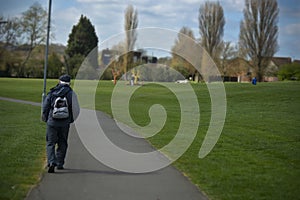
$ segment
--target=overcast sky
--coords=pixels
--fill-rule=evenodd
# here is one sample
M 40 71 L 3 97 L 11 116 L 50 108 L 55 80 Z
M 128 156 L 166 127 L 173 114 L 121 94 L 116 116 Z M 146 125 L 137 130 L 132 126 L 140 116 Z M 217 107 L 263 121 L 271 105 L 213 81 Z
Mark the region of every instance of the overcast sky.
M 138 11 L 139 28 L 150 27 L 154 27 L 171 29 L 178 32 L 184 25 L 192 29 L 196 38 L 199 38 L 198 19 L 199 7 L 206 0 L 165 0 L 161 1 L 151 0 L 52 0 L 52 22 L 54 26 L 52 29 L 55 35 L 55 39 L 50 42 L 54 43 L 67 44 L 68 36 L 71 31 L 73 25 L 77 24 L 81 14 L 88 17 L 94 26 L 100 43 L 115 35 L 123 32 L 124 16 L 124 11 L 128 4 L 132 4 Z M 276 55 L 282 57 L 291 57 L 294 59 L 300 59 L 300 4 L 299 0 L 278 0 L 280 12 L 279 17 L 279 34 L 278 41 L 280 48 Z M 244 7 L 244 0 L 219 0 L 224 10 L 226 22 L 224 32 L 224 40 L 234 43 L 238 41 L 240 21 L 243 19 L 242 11 Z M 1 4 L 0 9 L 0 14 L 6 17 L 11 17 L 20 16 L 22 12 L 26 11 L 34 2 L 39 2 L 48 11 L 48 0 L 0 0 Z

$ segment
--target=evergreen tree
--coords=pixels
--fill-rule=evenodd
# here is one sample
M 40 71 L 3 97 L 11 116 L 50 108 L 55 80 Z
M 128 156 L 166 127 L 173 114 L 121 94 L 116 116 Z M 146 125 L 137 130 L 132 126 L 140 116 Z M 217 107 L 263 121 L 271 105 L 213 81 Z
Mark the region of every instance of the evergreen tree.
M 81 16 L 78 23 L 77 24 L 73 26 L 72 30 L 69 36 L 66 52 L 66 53 L 69 57 L 68 64 L 69 62 L 69 66 L 71 69 L 72 75 L 75 76 L 79 68 L 85 57 L 89 55 L 90 61 L 90 62 L 94 69 L 98 66 L 97 57 L 97 53 L 93 53 L 96 55 L 90 55 L 89 54 L 98 44 L 98 38 L 95 32 L 95 28 L 94 27 L 88 18 L 82 15 Z M 93 77 L 88 77 L 91 78 L 95 78 Z
M 56 78 L 60 76 L 62 72 L 63 66 L 63 64 L 59 57 L 57 53 L 54 52 L 49 56 L 48 61 L 48 77 L 52 78 Z

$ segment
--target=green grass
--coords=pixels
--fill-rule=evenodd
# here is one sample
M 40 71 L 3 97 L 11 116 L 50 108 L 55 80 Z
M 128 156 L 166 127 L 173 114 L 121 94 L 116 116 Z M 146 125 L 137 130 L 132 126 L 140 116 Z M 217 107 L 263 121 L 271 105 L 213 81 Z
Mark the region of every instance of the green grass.
M 42 172 L 45 158 L 45 129 L 45 125 L 39 120 L 40 108 L 38 107 L 3 101 L 0 101 L 0 170 L 0 199 L 24 199 L 24 198 L 31 187 L 37 183 Z
M 43 84 L 42 80 L 34 79 L 19 79 L 1 78 L 0 91 L 0 95 L 3 96 L 8 97 L 25 100 L 39 102 L 41 102 L 42 98 L 43 88 Z M 52 82 L 54 81 L 48 81 L 49 82 L 47 83 Z M 53 82 L 52 85 L 54 86 Z
M 227 113 L 226 122 L 221 136 L 217 144 L 211 153 L 203 159 L 198 159 L 198 153 L 209 124 L 210 114 L 210 102 L 208 90 L 204 84 L 197 84 L 193 85 L 198 97 L 201 113 L 201 120 L 197 136 L 192 145 L 188 150 L 174 165 L 182 171 L 212 199 L 297 199 L 300 195 L 300 123 L 300 82 L 280 82 L 278 83 L 260 83 L 255 86 L 248 84 L 226 83 L 227 107 Z M 167 124 L 160 133 L 148 140 L 157 148 L 162 147 L 170 142 L 176 133 L 179 117 L 178 101 L 165 87 L 151 85 L 139 88 L 131 98 L 130 110 L 132 118 L 139 124 L 144 125 L 149 123 L 148 111 L 149 106 L 159 102 L 165 107 L 169 114 Z M 111 113 L 110 104 L 105 98 L 110 97 L 111 83 L 101 82 L 96 100 L 98 109 Z
M 288 83 L 282 82 L 280 83 L 261 83 L 256 86 L 248 84 L 226 84 L 226 89 L 228 105 L 226 122 L 221 137 L 213 151 L 205 159 L 196 159 L 199 148 L 202 140 L 201 131 L 191 148 L 178 161 L 175 165 L 189 176 L 193 182 L 206 192 L 213 199 L 299 199 L 300 173 L 300 127 L 299 123 L 300 119 L 300 86 L 299 82 Z
M 209 94 L 205 84 L 194 84 L 193 86 L 198 98 L 201 111 L 201 120 L 196 138 L 188 150 L 174 165 L 185 174 L 208 195 L 210 199 L 298 199 L 300 195 L 300 123 L 300 82 L 279 82 L 275 83 L 258 83 L 258 85 L 230 83 L 225 84 L 227 99 L 227 115 L 225 125 L 221 136 L 215 147 L 209 155 L 203 159 L 198 159 L 198 153 L 209 124 L 210 114 L 210 103 Z M 160 133 L 148 140 L 157 148 L 162 147 L 172 140 L 177 129 L 180 118 L 178 103 L 175 96 L 166 88 L 153 84 L 138 88 L 131 98 L 130 107 L 131 116 L 137 124 L 146 125 L 150 121 L 148 110 L 151 105 L 158 103 L 164 106 L 168 115 L 167 123 Z M 0 79 L 0 96 L 12 97 L 39 102 L 41 98 L 42 80 L 26 79 Z M 112 114 L 110 107 L 110 102 L 113 86 L 111 82 L 101 81 L 98 86 L 95 98 L 96 104 L 96 109 Z M 10 118 L 7 123 L 13 123 L 18 122 L 16 126 L 22 126 L 22 120 L 17 120 Z M 56 84 L 56 80 L 48 80 L 48 89 Z M 36 119 L 39 120 L 39 108 L 37 108 Z M 3 148 L 1 139 L 1 153 Z M 37 123 L 30 122 L 31 126 Z M 24 133 L 31 132 L 25 129 Z M 4 113 L 10 113 L 7 109 Z M 40 134 L 44 136 L 43 130 Z M 4 132 L 1 130 L 1 137 Z M 1 128 L 3 124 L 1 119 Z M 43 137 L 40 142 L 44 141 Z M 14 108 L 7 106 L 13 110 Z

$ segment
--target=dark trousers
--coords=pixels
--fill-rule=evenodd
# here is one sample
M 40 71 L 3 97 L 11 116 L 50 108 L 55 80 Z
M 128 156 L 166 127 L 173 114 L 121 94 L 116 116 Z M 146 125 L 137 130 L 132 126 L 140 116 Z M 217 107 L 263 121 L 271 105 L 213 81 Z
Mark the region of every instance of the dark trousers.
M 68 145 L 68 136 L 70 125 L 67 125 L 62 127 L 58 127 L 47 125 L 46 138 L 46 145 L 47 155 L 48 165 L 51 166 L 51 165 L 58 166 L 63 166 L 64 164 L 66 154 Z M 57 149 L 56 147 L 57 144 Z

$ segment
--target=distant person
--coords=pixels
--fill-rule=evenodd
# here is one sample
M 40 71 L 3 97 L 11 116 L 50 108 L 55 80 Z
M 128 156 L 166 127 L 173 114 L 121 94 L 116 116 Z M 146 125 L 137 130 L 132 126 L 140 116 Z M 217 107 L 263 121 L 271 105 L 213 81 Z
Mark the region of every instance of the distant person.
M 252 84 L 255 85 L 256 85 L 257 81 L 256 77 L 255 76 L 252 80 Z
M 46 146 L 48 167 L 48 173 L 53 173 L 55 172 L 54 168 L 57 167 L 58 171 L 64 169 L 64 165 L 68 144 L 68 136 L 70 125 L 78 117 L 80 110 L 78 100 L 75 92 L 71 89 L 70 84 L 71 77 L 68 75 L 62 75 L 59 79 L 59 83 L 54 87 L 50 91 L 45 99 L 43 103 L 42 120 L 47 123 L 46 138 Z
M 131 86 L 135 85 L 134 84 L 135 77 L 133 73 L 132 72 L 130 83 Z

